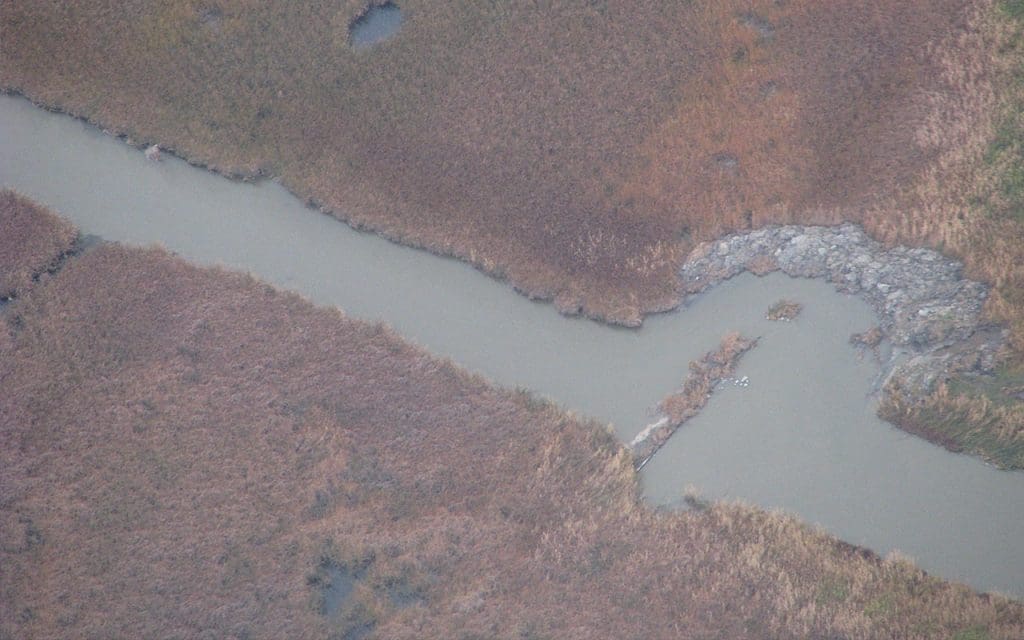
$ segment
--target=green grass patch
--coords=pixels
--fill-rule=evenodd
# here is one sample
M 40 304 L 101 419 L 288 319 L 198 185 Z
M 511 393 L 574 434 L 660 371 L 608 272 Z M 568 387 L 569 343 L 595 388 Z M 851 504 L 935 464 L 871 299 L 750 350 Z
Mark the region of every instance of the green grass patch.
M 948 398 L 926 404 L 915 409 L 908 422 L 897 416 L 890 416 L 912 431 L 923 431 L 932 439 L 953 450 L 979 455 L 1001 468 L 1010 469 L 1024 469 L 1024 441 L 1018 429 L 1012 428 L 1024 414 L 1024 369 L 1003 366 L 992 375 L 959 375 L 948 381 Z
M 954 635 L 953 640 L 989 640 L 990 636 L 986 628 L 979 626 L 972 626 L 972 627 L 959 631 Z M 1018 2 L 1018 4 L 1024 5 L 1024 3 Z
M 971 396 L 984 395 L 997 406 L 1008 407 L 1020 405 L 1024 397 L 1024 369 L 1003 366 L 996 369 L 994 375 L 988 376 L 960 376 L 952 379 L 949 384 L 951 389 L 954 393 Z
M 979 205 L 988 217 L 999 219 L 1009 219 L 1019 222 L 1024 222 L 1024 104 L 1015 104 L 1010 109 L 989 145 L 984 158 L 985 162 L 996 169 L 998 173 L 994 188 L 972 199 L 973 204 Z
M 849 583 L 847 579 L 840 577 L 830 576 L 822 580 L 818 588 L 815 599 L 815 603 L 820 606 L 832 603 L 842 603 L 849 597 Z
M 1024 21 L 1024 0 L 1004 0 L 998 4 L 1000 9 L 1012 18 Z
M 886 592 L 870 600 L 864 607 L 864 614 L 870 618 L 875 619 L 884 619 L 892 617 L 897 611 L 897 605 L 895 596 L 891 593 Z
M 1013 220 L 1017 222 L 1024 222 L 1024 102 L 1015 99 L 1007 108 L 984 157 L 986 164 L 995 167 L 998 173 L 994 188 L 974 200 L 989 217 Z M 1020 33 L 1006 53 L 1016 57 L 1017 63 L 1013 72 L 1011 83 L 1024 83 L 1024 54 L 1017 45 Z M 998 5 L 1002 12 L 1011 19 L 1021 21 L 1024 28 L 1024 0 L 1005 0 Z
M 991 434 L 988 421 L 977 422 L 956 411 L 937 411 L 926 409 L 920 413 L 920 421 L 928 424 L 931 431 L 947 436 L 948 440 L 956 444 L 955 450 L 980 456 L 1001 468 L 1008 469 L 1024 469 L 1024 443 L 1006 443 Z

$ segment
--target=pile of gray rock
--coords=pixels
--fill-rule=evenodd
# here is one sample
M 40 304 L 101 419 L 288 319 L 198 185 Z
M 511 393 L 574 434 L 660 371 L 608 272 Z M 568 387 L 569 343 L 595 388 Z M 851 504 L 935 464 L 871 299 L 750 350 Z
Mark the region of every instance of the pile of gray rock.
M 763 228 L 752 232 L 734 234 L 696 247 L 680 270 L 684 291 L 691 295 L 747 270 L 760 274 L 778 270 L 795 277 L 823 278 L 835 284 L 838 290 L 863 297 L 880 317 L 880 330 L 893 349 L 883 366 L 881 383 L 896 382 L 891 387 L 911 399 L 929 391 L 936 381 L 954 371 L 991 371 L 1007 333 L 1000 328 L 985 323 L 981 310 L 989 292 L 986 285 L 963 278 L 963 265 L 930 249 L 901 247 L 888 248 L 871 238 L 857 225 L 847 224 L 834 227 L 795 225 Z

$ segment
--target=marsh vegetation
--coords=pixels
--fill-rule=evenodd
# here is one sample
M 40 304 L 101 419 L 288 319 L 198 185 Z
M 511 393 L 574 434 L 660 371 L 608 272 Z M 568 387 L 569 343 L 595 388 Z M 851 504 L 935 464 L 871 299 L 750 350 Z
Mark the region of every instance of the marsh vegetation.
M 767 223 L 861 221 L 877 238 L 940 246 L 965 258 L 974 274 L 1000 286 L 993 317 L 1012 321 L 1023 307 L 1013 292 L 1021 289 L 1021 223 L 1012 212 L 1012 160 L 1019 152 L 1013 108 L 1019 90 L 1005 81 L 1019 62 L 1011 14 L 980 1 L 698 2 L 503 3 L 406 1 L 401 33 L 366 55 L 350 46 L 349 26 L 368 10 L 365 1 L 249 4 L 229 0 L 211 4 L 180 0 L 152 5 L 93 0 L 66 11 L 62 2 L 15 0 L 1 7 L 0 85 L 142 141 L 154 141 L 227 175 L 275 175 L 297 193 L 357 225 L 375 229 L 399 240 L 460 256 L 538 296 L 556 298 L 562 306 L 627 324 L 677 301 L 675 269 L 694 242 Z M 964 210 L 972 196 L 990 203 Z
M 942 582 L 898 557 L 882 559 L 784 516 L 737 504 L 703 503 L 688 513 L 657 514 L 642 502 L 631 455 L 603 429 L 527 392 L 507 392 L 403 341 L 381 325 L 361 323 L 237 273 L 192 267 L 165 252 L 106 245 L 73 257 L 74 230 L 58 218 L 9 193 L 0 194 L 0 299 L 13 296 L 0 315 L 0 637 L 214 635 L 244 637 L 673 637 L 1018 638 L 1024 636 L 1021 604 Z M 1024 81 L 1024 5 L 1019 0 L 708 2 L 481 3 L 469 1 L 392 3 L 175 0 L 164 2 L 9 0 L 0 4 L 0 88 L 90 120 L 142 148 L 162 148 L 232 177 L 275 177 L 313 206 L 405 243 L 460 257 L 563 310 L 630 325 L 679 302 L 678 266 L 697 242 L 774 223 L 857 221 L 879 240 L 932 246 L 963 259 L 968 275 L 992 286 L 985 317 L 1008 327 L 1009 346 L 995 375 L 952 374 L 915 402 L 893 395 L 885 417 L 953 450 L 978 453 L 1006 468 L 1024 467 Z M 382 14 L 402 32 L 365 48 L 352 29 Z M 687 414 L 677 395 L 662 407 L 670 416 Z
M 784 299 L 776 302 L 769 308 L 766 315 L 767 319 L 774 321 L 792 321 L 798 317 L 802 309 L 802 304 L 792 300 Z
M 656 513 L 642 503 L 629 453 L 598 424 L 579 419 L 527 393 L 504 391 L 404 342 L 384 327 L 351 320 L 237 273 L 191 266 L 161 250 L 102 245 L 74 258 L 3 311 L 0 346 L 0 499 L 0 631 L 12 637 L 193 636 L 303 637 L 371 633 L 380 638 L 563 637 L 953 637 L 967 633 L 1008 640 L 1024 634 L 1024 611 L 1018 603 L 942 582 L 898 557 L 884 559 L 826 536 L 787 516 L 736 504 L 713 504 L 694 512 Z M 329 616 L 322 586 L 347 590 Z
M 732 373 L 741 356 L 756 345 L 758 341 L 734 332 L 723 337 L 717 349 L 690 363 L 688 375 L 677 390 L 671 393 L 658 404 L 658 411 L 664 417 L 647 428 L 634 439 L 630 446 L 634 456 L 636 469 L 640 470 L 679 427 L 703 408 L 717 385 Z
M 0 301 L 24 292 L 38 276 L 56 267 L 60 261 L 72 248 L 76 238 L 75 228 L 65 220 L 47 210 L 40 208 L 11 191 L 0 189 Z
M 361 228 L 370 228 L 405 243 L 461 257 L 536 297 L 553 298 L 560 308 L 630 325 L 679 301 L 676 268 L 696 242 L 772 223 L 858 221 L 879 240 L 937 247 L 964 260 L 969 276 L 993 286 L 985 313 L 1010 328 L 1009 366 L 1020 367 L 1024 344 L 1024 237 L 1020 167 L 1024 165 L 1022 14 L 1018 0 L 779 2 L 635 2 L 555 3 L 403 2 L 401 36 L 382 41 L 369 54 L 352 46 L 350 27 L 368 13 L 397 15 L 377 2 L 262 3 L 173 1 L 153 5 L 94 0 L 68 7 L 54 0 L 13 0 L 0 5 L 0 87 L 94 122 L 143 146 L 155 142 L 215 171 L 247 178 L 275 176 L 303 198 Z
M 1018 0 L 779 2 L 635 2 L 555 3 L 403 2 L 401 35 L 378 43 L 370 54 L 352 46 L 350 27 L 364 16 L 398 16 L 389 4 L 359 0 L 305 2 L 300 10 L 281 0 L 253 7 L 242 1 L 133 3 L 98 0 L 76 3 L 73 11 L 55 0 L 13 0 L 0 5 L 0 87 L 93 121 L 142 145 L 154 142 L 224 174 L 249 178 L 274 175 L 298 195 L 361 228 L 370 228 L 405 243 L 461 257 L 536 297 L 553 298 L 560 308 L 630 325 L 679 301 L 676 268 L 696 242 L 771 223 L 859 221 L 878 240 L 937 247 L 964 260 L 969 276 L 992 285 L 987 317 L 1010 326 L 1008 362 L 1019 369 L 1024 348 L 1024 228 L 1020 166 L 1024 166 L 1022 15 Z

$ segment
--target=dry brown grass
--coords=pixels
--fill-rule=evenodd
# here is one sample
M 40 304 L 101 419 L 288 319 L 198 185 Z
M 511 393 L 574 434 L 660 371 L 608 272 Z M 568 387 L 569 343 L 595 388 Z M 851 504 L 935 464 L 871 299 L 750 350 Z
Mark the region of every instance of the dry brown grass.
M 1002 0 L 994 3 L 978 3 L 962 31 L 933 46 L 933 54 L 939 63 L 942 89 L 927 97 L 931 112 L 915 133 L 918 145 L 937 154 L 935 161 L 905 191 L 869 212 L 864 223 L 873 234 L 887 241 L 934 245 L 965 260 L 968 276 L 993 285 L 986 309 L 989 317 L 1011 329 L 1005 369 L 1024 368 L 1024 136 L 1024 4 L 1017 0 Z M 954 450 L 977 454 L 1005 468 L 1024 468 L 1024 403 L 1019 395 L 1005 393 L 997 387 L 1003 373 L 990 378 L 955 378 L 918 403 L 908 404 L 890 395 L 883 404 L 883 415 L 906 429 Z
M 791 518 L 740 505 L 716 505 L 702 512 L 656 514 L 642 504 L 628 453 L 603 430 L 523 393 L 503 391 L 401 341 L 384 327 L 356 322 L 238 274 L 192 267 L 163 252 L 106 245 L 69 260 L 60 272 L 13 303 L 1 316 L 8 342 L 0 342 L 0 634 L 10 638 L 172 637 L 337 637 L 370 621 L 378 638 L 948 638 L 965 629 L 983 629 L 994 640 L 1024 636 L 1022 605 L 940 582 L 897 558 L 883 560 L 810 529 Z M 321 616 L 318 585 L 326 565 L 359 570 L 358 586 L 340 618 Z M 400 602 L 390 596 L 397 589 L 413 596 Z
M 934 162 L 893 199 L 872 209 L 864 220 L 869 232 L 886 241 L 937 246 L 965 261 L 969 276 L 994 285 L 987 309 L 992 318 L 1010 325 L 1014 360 L 1024 354 L 1024 174 L 1020 173 L 1024 160 L 1024 53 L 1019 45 L 1024 39 L 1024 15 L 1019 0 L 976 3 L 963 29 L 931 46 L 931 54 L 938 63 L 939 89 L 923 99 L 930 109 L 926 119 L 916 125 L 916 145 L 934 155 Z
M 747 338 L 736 332 L 725 335 L 718 349 L 707 354 L 702 359 L 690 363 L 690 372 L 680 389 L 667 397 L 659 405 L 659 410 L 665 414 L 673 424 L 678 425 L 696 414 L 703 407 L 715 386 L 722 379 L 730 375 L 739 359 L 744 353 L 756 345 L 757 340 Z
M 875 326 L 865 331 L 852 334 L 849 339 L 849 343 L 855 346 L 868 348 L 874 350 L 881 344 L 885 336 L 879 326 Z
M 896 0 L 661 2 L 651 0 L 535 3 L 403 2 L 406 20 L 400 34 L 370 52 L 350 50 L 346 27 L 366 6 L 359 0 L 305 2 L 220 0 L 217 20 L 204 20 L 214 3 L 197 0 L 160 2 L 9 0 L 0 7 L 0 84 L 144 141 L 154 141 L 228 174 L 278 174 L 290 188 L 356 225 L 370 227 L 405 242 L 460 256 L 536 295 L 556 298 L 562 309 L 581 309 L 617 322 L 637 323 L 643 312 L 672 305 L 677 298 L 675 268 L 693 242 L 768 222 L 857 220 L 866 208 L 882 203 L 925 173 L 950 146 L 921 144 L 919 131 L 934 113 L 932 98 L 955 90 L 941 74 L 957 56 L 970 0 Z M 877 233 L 888 223 L 870 218 Z
M 32 284 L 34 278 L 56 265 L 59 261 L 72 248 L 78 232 L 70 223 L 49 211 L 36 205 L 8 190 L 0 190 L 0 299 L 20 294 Z
M 920 401 L 911 403 L 901 400 L 898 393 L 889 393 L 882 405 L 881 415 L 904 429 L 938 443 L 953 451 L 978 455 L 1003 468 L 1024 469 L 1024 386 L 1024 370 L 1013 373 L 1003 370 L 993 377 L 960 376 L 939 384 L 936 390 Z
M 675 268 L 695 242 L 766 223 L 858 221 L 880 240 L 935 246 L 966 261 L 969 276 L 994 285 L 987 313 L 1011 328 L 1010 360 L 1024 359 L 1024 68 L 1021 0 L 895 0 L 663 2 L 602 0 L 552 3 L 403 2 L 406 20 L 400 34 L 374 50 L 357 52 L 348 47 L 347 25 L 366 8 L 361 0 L 303 2 L 232 0 L 117 1 L 8 0 L 0 5 L 0 85 L 128 135 L 138 144 L 157 141 L 196 162 L 234 176 L 276 175 L 300 196 L 357 226 L 375 229 L 397 240 L 462 257 L 534 296 L 554 298 L 558 308 L 636 325 L 644 312 L 673 306 L 678 298 Z M 756 268 L 776 268 L 767 257 Z

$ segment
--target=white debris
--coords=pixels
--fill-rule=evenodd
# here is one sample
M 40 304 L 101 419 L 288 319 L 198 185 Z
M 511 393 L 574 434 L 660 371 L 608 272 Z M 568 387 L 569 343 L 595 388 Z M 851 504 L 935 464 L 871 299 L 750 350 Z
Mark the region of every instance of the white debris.
M 666 417 L 662 417 L 662 418 L 644 428 L 631 442 L 629 446 L 633 449 L 648 438 L 649 438 L 652 432 L 657 429 L 668 424 L 670 418 Z
M 748 376 L 744 376 L 740 378 L 726 378 L 722 380 L 722 384 L 731 384 L 732 386 L 744 388 L 748 387 L 750 383 L 750 380 Z

